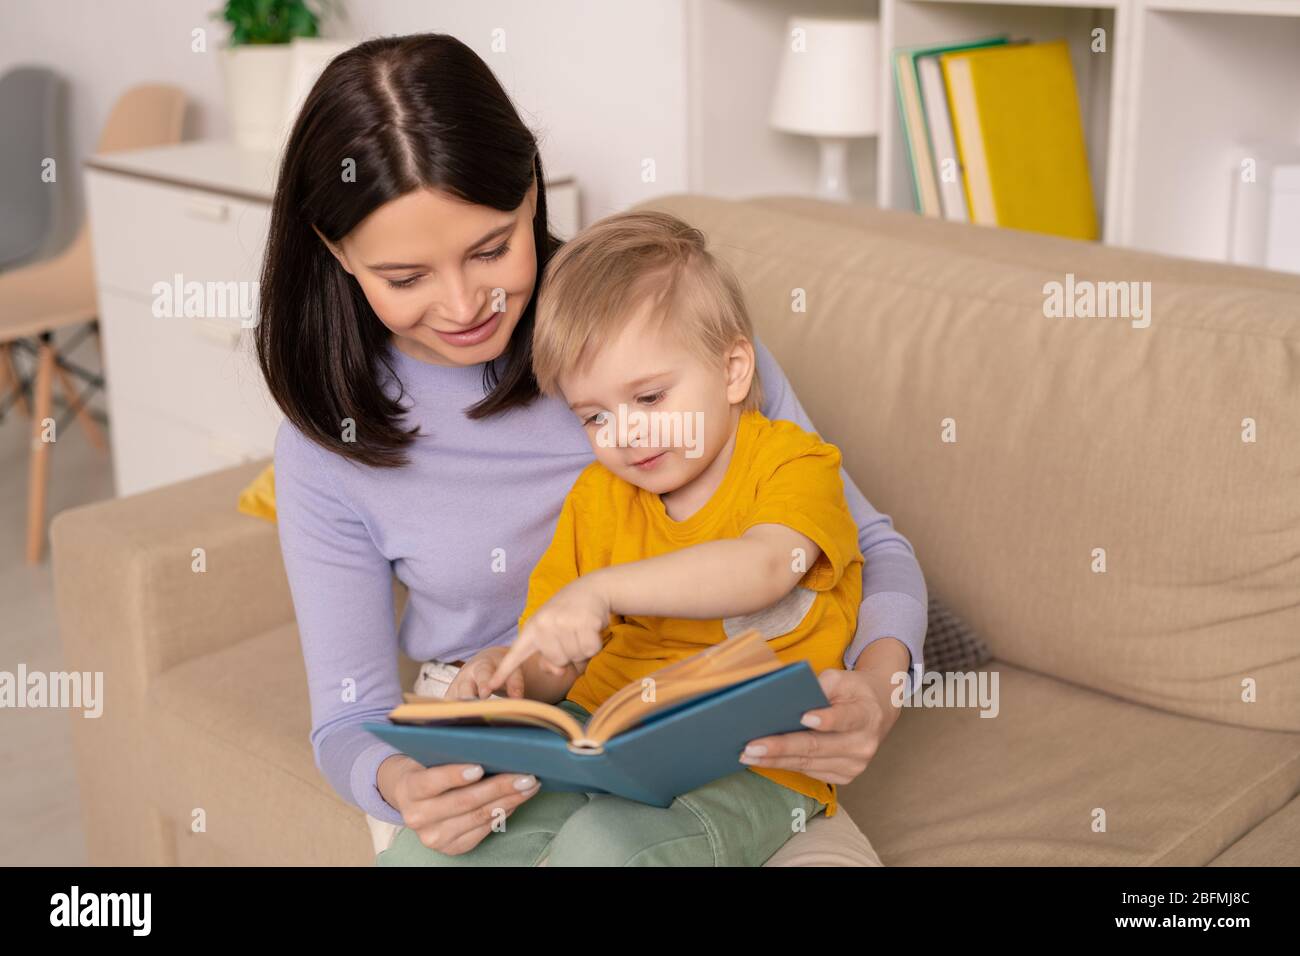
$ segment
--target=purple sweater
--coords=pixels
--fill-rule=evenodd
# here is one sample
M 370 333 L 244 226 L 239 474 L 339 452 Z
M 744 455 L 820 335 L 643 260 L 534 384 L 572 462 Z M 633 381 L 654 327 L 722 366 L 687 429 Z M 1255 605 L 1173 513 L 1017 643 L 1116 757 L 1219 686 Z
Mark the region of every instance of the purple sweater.
M 466 659 L 485 647 L 513 642 L 531 570 L 549 543 L 565 494 L 593 455 L 579 421 L 561 401 L 542 397 L 527 407 L 473 422 L 462 411 L 482 397 L 482 369 L 429 365 L 390 347 L 391 360 L 406 390 L 407 425 L 418 424 L 422 433 L 407 450 L 412 464 L 396 469 L 364 466 L 315 445 L 285 419 L 278 431 L 274 462 L 279 534 L 305 661 L 312 715 L 311 741 L 318 767 L 341 797 L 379 819 L 400 825 L 401 815 L 383 799 L 376 785 L 377 768 L 395 749 L 361 729 L 361 722 L 382 719 L 401 699 L 397 651 L 416 661 Z M 859 545 L 864 556 L 863 597 L 856 635 L 843 660 L 849 670 L 866 644 L 890 635 L 909 647 L 913 685 L 922 675 L 927 596 L 924 580 L 910 544 L 866 500 L 845 473 L 846 498 L 859 527 Z M 766 417 L 789 420 L 815 431 L 776 362 L 760 342 L 756 344 Z M 395 625 L 393 574 L 410 589 L 400 629 Z M 381 369 L 383 387 L 396 398 L 397 384 Z

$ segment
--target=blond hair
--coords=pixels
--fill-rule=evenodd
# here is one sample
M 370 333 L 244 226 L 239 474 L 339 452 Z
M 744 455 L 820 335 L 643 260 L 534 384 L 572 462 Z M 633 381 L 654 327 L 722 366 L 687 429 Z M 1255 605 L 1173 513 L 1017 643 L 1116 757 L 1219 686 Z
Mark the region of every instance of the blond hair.
M 707 250 L 704 233 L 673 215 L 654 210 L 617 213 L 596 222 L 563 245 L 548 261 L 539 291 L 532 345 L 533 370 L 540 390 L 549 397 L 558 394 L 558 379 L 567 369 L 583 367 L 628 321 L 648 296 L 652 301 L 652 313 L 703 360 L 722 366 L 725 353 L 741 338 L 753 343 L 752 326 L 737 279 L 728 267 Z M 748 394 L 741 404 L 742 410 L 759 409 L 763 399 L 756 366 Z

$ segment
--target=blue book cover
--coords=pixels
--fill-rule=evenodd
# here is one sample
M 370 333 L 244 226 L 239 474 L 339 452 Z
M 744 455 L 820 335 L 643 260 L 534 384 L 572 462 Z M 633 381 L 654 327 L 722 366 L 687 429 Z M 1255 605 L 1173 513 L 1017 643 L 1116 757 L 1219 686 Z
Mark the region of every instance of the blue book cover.
M 737 759 L 746 744 L 757 737 L 807 729 L 799 722 L 804 712 L 829 705 L 808 662 L 798 661 L 766 674 L 670 706 L 607 741 L 600 753 L 575 753 L 564 734 L 536 727 L 449 723 L 420 725 L 368 722 L 362 727 L 427 767 L 447 763 L 478 763 L 489 773 L 508 772 L 534 774 L 545 789 L 607 793 L 666 808 L 676 796 L 746 767 Z

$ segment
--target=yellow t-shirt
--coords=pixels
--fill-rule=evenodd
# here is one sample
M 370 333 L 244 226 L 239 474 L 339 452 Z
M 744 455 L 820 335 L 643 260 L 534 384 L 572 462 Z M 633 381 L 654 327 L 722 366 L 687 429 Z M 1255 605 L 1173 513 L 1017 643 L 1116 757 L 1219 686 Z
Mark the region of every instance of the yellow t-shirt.
M 823 552 L 788 596 L 770 611 L 762 630 L 781 661 L 807 660 L 815 673 L 842 665 L 842 656 L 853 636 L 861 593 L 862 556 L 858 547 L 858 530 L 844 498 L 839 449 L 788 421 L 771 421 L 755 410 L 740 417 L 733 454 L 722 483 L 707 503 L 684 521 L 673 521 L 657 495 L 626 482 L 595 461 L 582 472 L 564 502 L 552 542 L 533 571 L 520 627 L 543 603 L 578 576 L 600 568 L 645 559 L 703 542 L 738 537 L 752 525 L 776 523 L 807 535 Z M 602 648 L 572 686 L 567 697 L 592 712 L 616 691 L 658 669 L 727 639 L 723 621 L 613 615 Z M 828 817 L 836 811 L 835 786 L 789 769 L 747 768 L 826 804 Z M 747 629 L 748 617 L 728 619 L 732 635 Z

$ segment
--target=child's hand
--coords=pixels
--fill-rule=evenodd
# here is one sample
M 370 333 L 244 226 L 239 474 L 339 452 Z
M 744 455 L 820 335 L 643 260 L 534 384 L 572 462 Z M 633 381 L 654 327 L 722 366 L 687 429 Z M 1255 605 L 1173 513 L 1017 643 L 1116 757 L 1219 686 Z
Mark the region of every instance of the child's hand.
M 489 692 L 502 684 L 534 653 L 540 654 L 539 666 L 546 672 L 561 676 L 568 664 L 576 664 L 580 673 L 585 667 L 585 662 L 599 652 L 603 646 L 602 633 L 609 624 L 610 601 L 592 581 L 594 574 L 575 580 L 559 591 L 526 621 L 516 641 L 499 663 L 487 684 Z
M 465 662 L 446 690 L 444 699 L 486 699 L 492 692 L 487 682 L 507 653 L 507 647 L 495 646 L 479 652 Z M 505 682 L 506 697 L 521 698 L 525 693 L 525 677 L 522 670 L 517 669 L 509 674 Z

